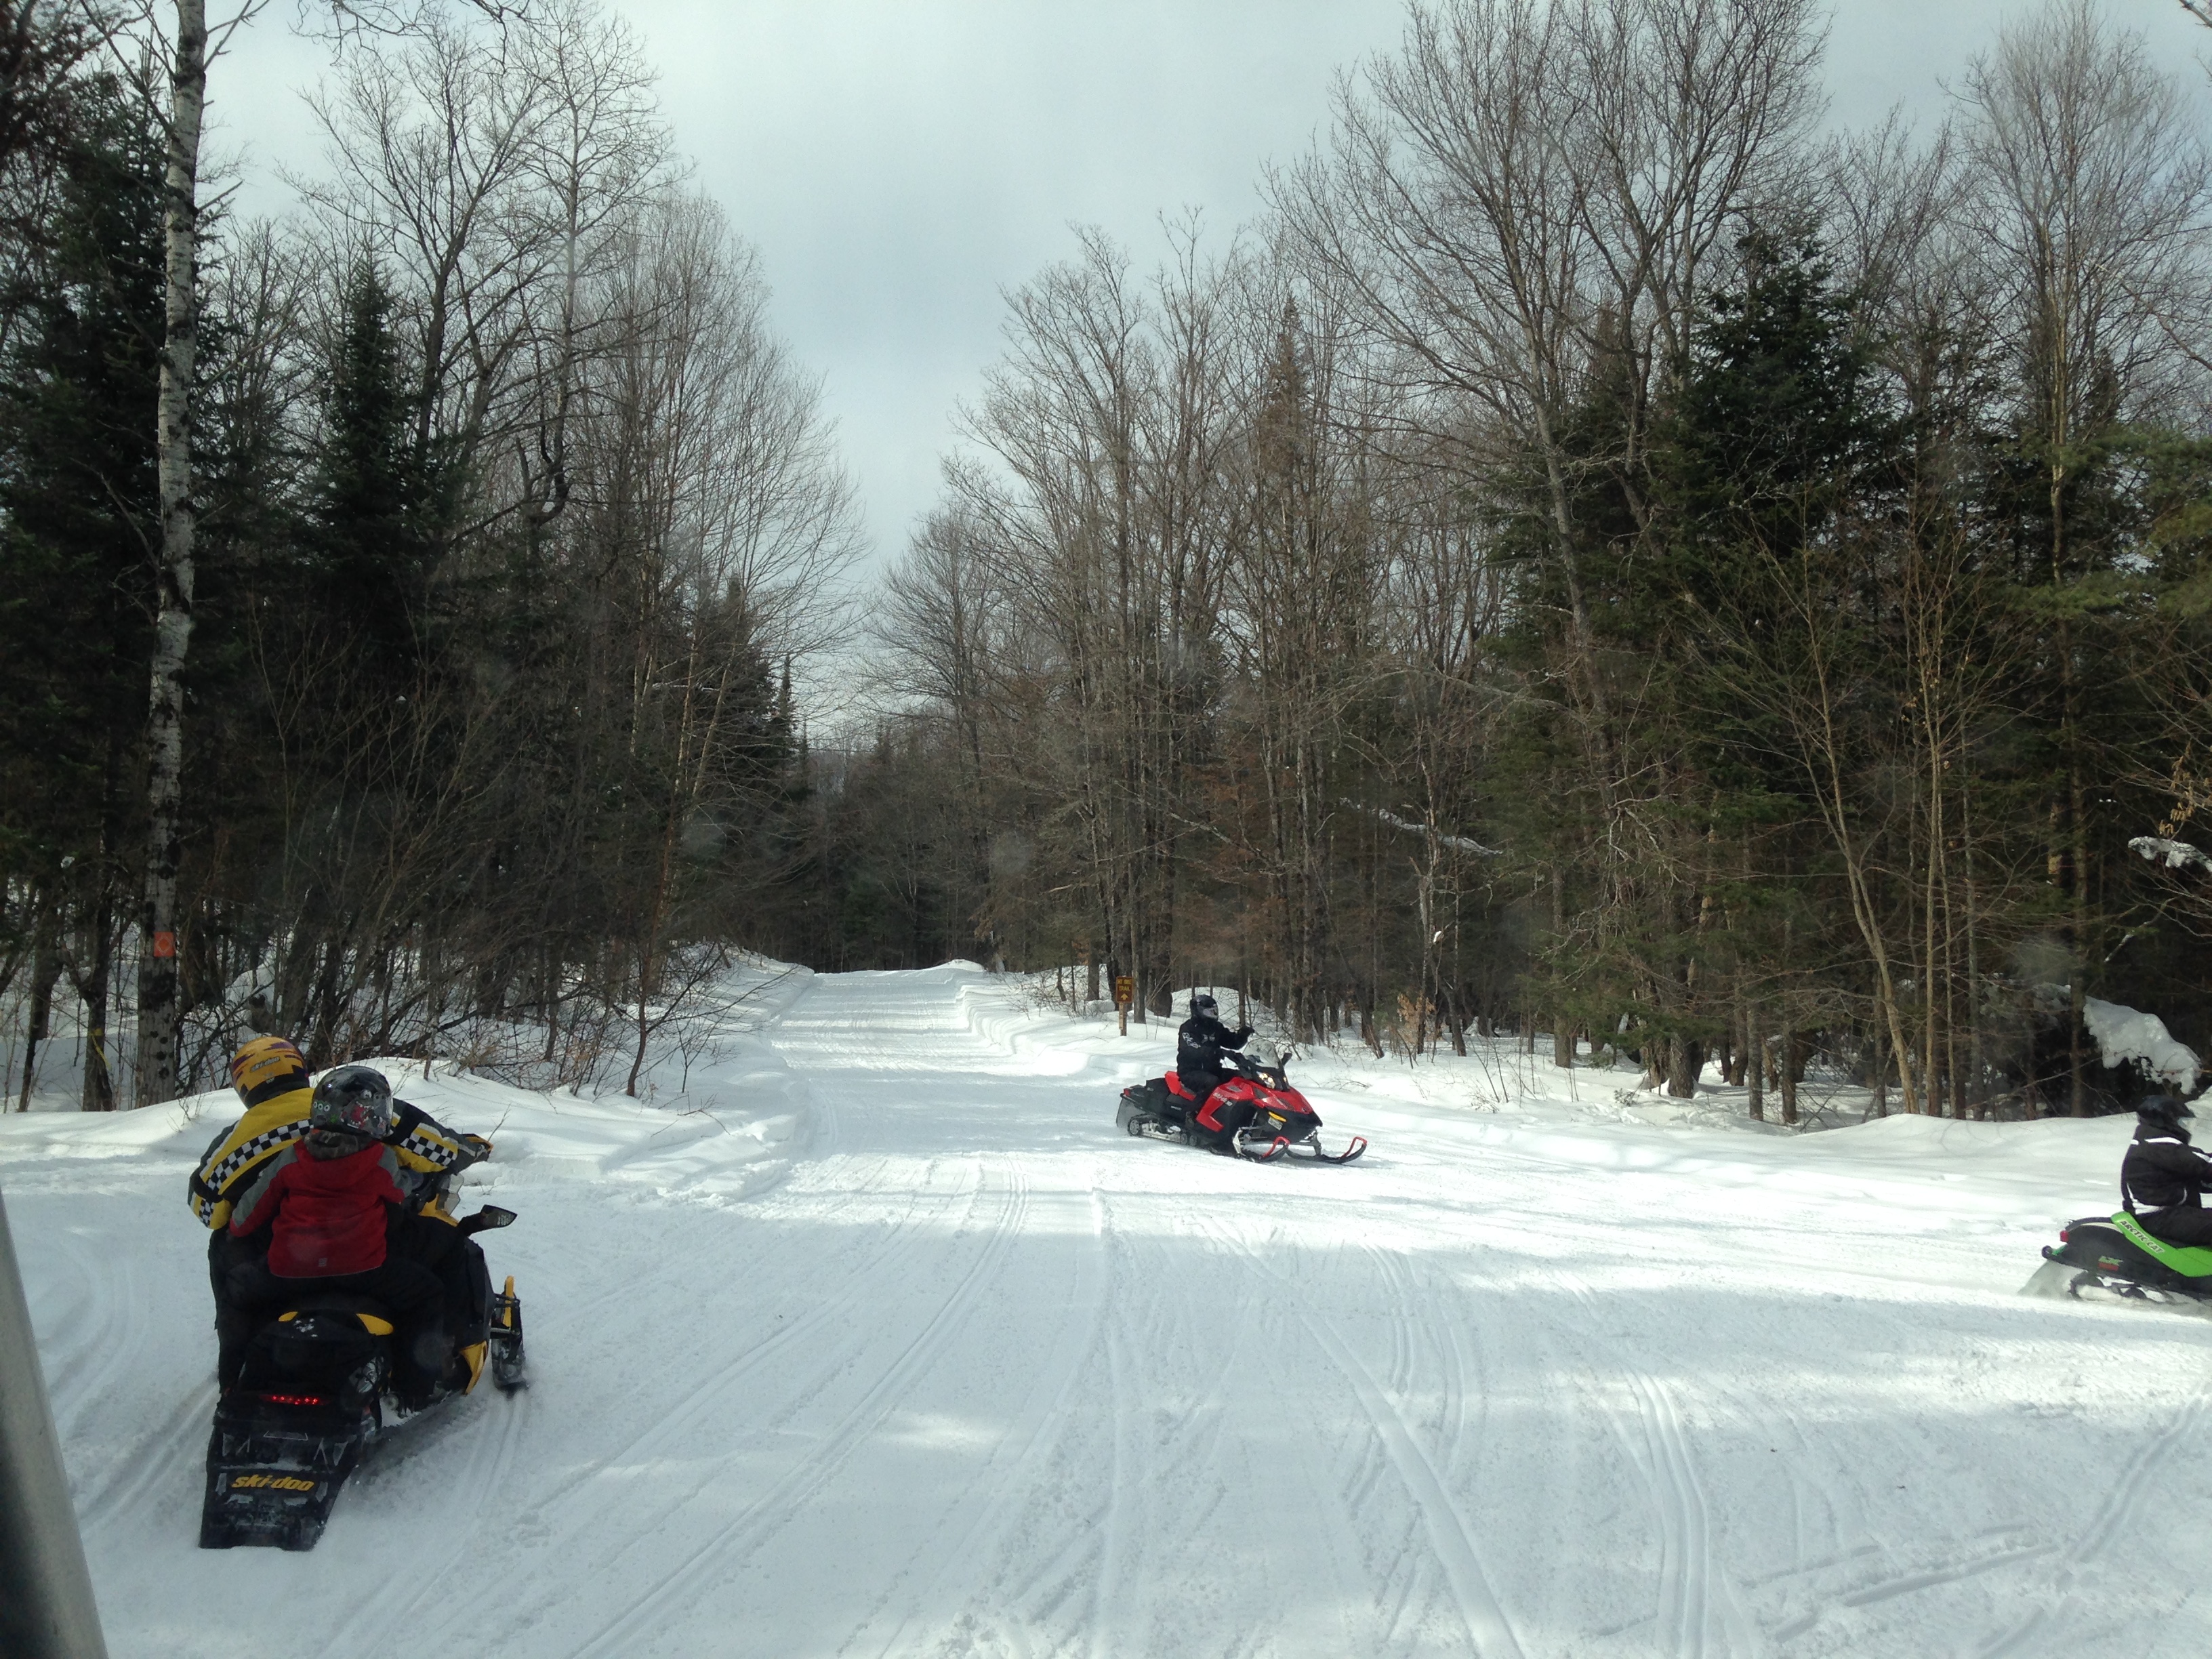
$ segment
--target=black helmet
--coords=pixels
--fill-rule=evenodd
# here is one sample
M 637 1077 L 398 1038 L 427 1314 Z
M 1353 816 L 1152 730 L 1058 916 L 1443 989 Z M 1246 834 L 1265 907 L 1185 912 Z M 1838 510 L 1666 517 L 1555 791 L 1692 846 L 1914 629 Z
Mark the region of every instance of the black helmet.
M 1218 1002 L 1211 994 L 1202 993 L 1194 993 L 1191 1000 L 1191 1008 L 1194 1016 L 1218 1017 Z
M 2161 1123 L 2179 1126 L 2180 1120 L 2195 1116 L 2191 1108 L 2179 1097 L 2170 1095 L 2158 1095 L 2144 1097 L 2136 1108 L 2139 1120 L 2146 1123 Z
M 329 1071 L 314 1086 L 309 1115 L 312 1128 L 339 1130 L 379 1141 L 390 1133 L 393 1121 L 393 1101 L 389 1084 L 381 1073 L 366 1066 L 349 1065 Z

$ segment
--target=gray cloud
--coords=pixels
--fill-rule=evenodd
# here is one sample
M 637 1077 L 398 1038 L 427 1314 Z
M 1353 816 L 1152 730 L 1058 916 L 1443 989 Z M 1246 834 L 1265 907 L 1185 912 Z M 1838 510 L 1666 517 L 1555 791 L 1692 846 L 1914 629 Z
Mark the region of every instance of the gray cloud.
M 1395 46 L 1404 10 L 1393 0 L 633 0 L 619 6 L 663 76 L 665 107 L 697 179 L 763 252 L 778 325 L 823 380 L 881 556 L 894 555 L 935 495 L 938 459 L 951 441 L 950 414 L 998 351 L 1002 291 L 1072 251 L 1071 222 L 1100 224 L 1147 258 L 1158 246 L 1158 216 L 1196 207 L 1221 240 L 1258 210 L 1261 169 L 1314 142 L 1336 70 Z M 1834 15 L 1828 66 L 1832 119 L 1849 126 L 1877 119 L 1894 104 L 1918 119 L 1941 118 L 1943 89 L 2007 18 L 2032 11 L 2035 0 L 1842 0 Z M 296 94 L 322 70 L 325 53 L 267 18 L 216 70 L 217 139 L 237 151 L 249 210 L 281 208 L 274 163 L 310 166 L 319 145 Z M 2184 61 L 2205 39 L 2173 5 L 2116 0 L 2112 9 Z

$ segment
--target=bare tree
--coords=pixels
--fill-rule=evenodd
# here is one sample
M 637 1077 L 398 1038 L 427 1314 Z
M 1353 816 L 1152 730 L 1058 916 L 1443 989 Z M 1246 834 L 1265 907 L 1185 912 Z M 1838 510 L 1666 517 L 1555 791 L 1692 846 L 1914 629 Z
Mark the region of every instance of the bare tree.
M 139 929 L 137 1100 L 144 1105 L 170 1099 L 179 1090 L 178 1039 L 181 1011 L 177 927 L 183 761 L 183 677 L 190 646 L 195 576 L 191 400 L 199 325 L 198 277 L 201 252 L 200 152 L 209 67 L 232 33 L 257 17 L 266 0 L 241 0 L 238 11 L 210 27 L 205 0 L 175 0 L 173 27 L 166 45 L 170 98 L 166 113 L 165 325 L 155 417 L 161 551 L 156 570 L 157 606 L 148 719 L 148 836 L 144 893 Z M 334 27 L 399 30 L 420 27 L 433 15 L 427 3 L 410 14 L 396 6 L 330 0 Z M 492 0 L 477 0 L 477 9 L 501 19 L 519 9 Z M 149 46 L 157 40 L 154 0 L 142 0 Z
M 199 163 L 210 40 L 204 0 L 177 0 L 167 126 L 165 326 L 155 417 L 161 553 L 156 567 L 157 608 L 148 720 L 148 837 L 138 982 L 137 1099 L 140 1104 L 160 1103 L 179 1092 L 178 1038 L 181 1007 L 177 936 L 183 765 L 184 672 L 191 639 L 195 574 L 191 392 L 198 347 Z M 252 15 L 250 5 L 228 27 L 234 28 Z
M 1213 666 L 1227 497 L 1222 484 L 1229 425 L 1225 354 L 1218 347 L 1226 271 L 1201 261 L 1188 231 L 1148 289 L 1131 275 L 1126 255 L 1095 232 L 1085 234 L 1082 256 L 1010 295 L 1009 352 L 963 426 L 977 455 L 948 474 L 972 546 L 984 552 L 1018 621 L 1010 633 L 1040 695 L 1043 726 L 1024 740 L 1019 761 L 1032 785 L 1058 805 L 1042 829 L 1071 845 L 1093 909 L 1092 937 L 1116 969 L 1137 980 L 1141 1008 L 1164 1014 L 1174 963 L 1174 925 L 1188 827 L 1185 794 Z
M 1580 753 L 1561 796 L 1588 800 L 1597 844 L 1583 875 L 1596 890 L 1590 929 L 1617 957 L 1636 960 L 1649 997 L 1672 1018 L 1694 1000 L 1686 966 L 1663 947 L 1695 899 L 1695 848 L 1674 845 L 1683 814 L 1674 727 L 1638 707 L 1656 682 L 1638 670 L 1616 676 L 1600 641 L 1587 567 L 1618 539 L 1606 516 L 1618 508 L 1647 542 L 1664 528 L 1649 476 L 1652 419 L 1685 370 L 1703 288 L 1729 252 L 1729 226 L 1799 185 L 1820 40 L 1805 0 L 1588 0 L 1551 7 L 1527 0 L 1452 0 L 1413 9 L 1402 52 L 1340 85 L 1330 150 L 1275 180 L 1275 198 L 1320 285 L 1344 294 L 1348 328 L 1366 343 L 1382 421 L 1402 430 L 1405 452 L 1450 470 L 1489 500 L 1522 496 L 1555 580 L 1559 613 L 1551 672 Z M 1566 869 L 1553 868 L 1556 927 L 1567 927 Z M 1557 1058 L 1571 1060 L 1571 1021 L 1557 1018 Z M 1697 1056 L 1682 1049 L 1674 1086 L 1689 1088 Z
M 1334 319 L 1309 328 L 1292 299 L 1283 297 L 1270 340 L 1253 354 L 1264 364 L 1253 396 L 1239 473 L 1244 491 L 1230 562 L 1231 659 L 1250 690 L 1237 724 L 1250 738 L 1248 775 L 1262 827 L 1247 840 L 1268 884 L 1273 949 L 1291 1030 L 1303 1041 L 1322 1035 L 1331 933 L 1328 903 L 1334 823 L 1341 804 L 1352 794 L 1346 735 L 1352 702 L 1374 688 L 1377 672 L 1375 630 L 1386 564 L 1374 518 L 1362 433 L 1347 426 L 1339 386 Z
M 836 582 L 860 550 L 853 490 L 830 450 L 815 384 L 797 373 L 764 325 L 766 295 L 750 251 L 732 240 L 719 212 L 698 198 L 672 194 L 655 203 L 624 240 L 620 260 L 587 303 L 623 321 L 619 338 L 590 366 L 586 416 L 574 433 L 580 538 L 621 612 L 628 693 L 623 742 L 631 758 L 648 762 L 654 779 L 652 834 L 618 917 L 624 980 L 635 1034 L 627 1088 L 637 1092 L 651 1036 L 673 1006 L 703 984 L 692 941 L 706 930 L 690 915 L 696 884 L 686 879 L 686 856 L 714 849 L 762 782 L 746 762 L 761 708 L 750 694 L 774 660 L 819 649 L 837 637 Z
M 2205 278 L 2198 250 L 2212 197 L 2203 149 L 2186 116 L 2176 83 L 2155 67 L 2140 35 L 2112 33 L 2090 0 L 2055 0 L 2032 20 L 2002 32 L 1996 49 L 1972 67 L 1963 88 L 1974 186 L 1966 199 L 1989 258 L 1998 314 L 2015 319 L 2008 343 L 2023 401 L 2018 414 L 2042 478 L 2046 537 L 2039 573 L 2022 573 L 2061 590 L 2080 581 L 2097 562 L 2076 538 L 2073 506 L 2094 446 L 2118 422 L 2170 407 L 2174 363 L 2162 323 Z M 2063 777 L 2051 810 L 2053 866 L 2062 871 L 2069 903 L 2070 1099 L 2076 1115 L 2087 1109 L 2082 1018 L 2088 965 L 2098 949 L 2091 835 L 2094 763 L 2082 729 L 2078 630 L 2061 614 L 2053 646 L 2059 669 L 2057 734 Z

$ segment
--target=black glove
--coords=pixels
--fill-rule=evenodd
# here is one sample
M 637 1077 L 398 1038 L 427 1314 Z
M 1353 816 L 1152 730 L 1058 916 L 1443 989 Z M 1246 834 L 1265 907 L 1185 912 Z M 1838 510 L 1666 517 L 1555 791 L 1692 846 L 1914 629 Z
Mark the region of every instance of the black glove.
M 1255 1029 L 1247 1025 L 1237 1031 L 1235 1041 L 1240 1046 L 1248 1041 L 1255 1033 Z

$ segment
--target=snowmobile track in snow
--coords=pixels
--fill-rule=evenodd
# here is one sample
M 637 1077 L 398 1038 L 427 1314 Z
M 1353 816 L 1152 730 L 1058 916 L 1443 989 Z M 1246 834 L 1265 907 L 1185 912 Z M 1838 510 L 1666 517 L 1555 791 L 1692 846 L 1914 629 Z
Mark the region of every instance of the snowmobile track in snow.
M 1170 1033 L 1040 1012 L 978 970 L 795 978 L 665 1106 L 534 1096 L 449 1074 L 405 1086 L 434 1115 L 502 1141 L 476 1183 L 523 1218 L 486 1248 L 530 1309 L 534 1387 L 401 1423 L 356 1474 L 313 1556 L 193 1547 L 211 1358 L 201 1243 L 179 1196 L 219 1102 L 94 1122 L 36 1114 L 0 1123 L 0 1165 L 115 1659 L 225 1659 L 240 1650 L 382 1659 L 398 1647 L 487 1646 L 505 1659 L 716 1659 L 732 1652 L 976 1659 L 1522 1656 L 1522 1659 L 2197 1650 L 2212 1644 L 2192 1549 L 2212 1520 L 2206 1324 L 2012 1296 L 2056 1223 L 2105 1200 L 2125 1125 L 1891 1122 L 1794 1139 L 1595 1117 L 1565 1097 L 1467 1110 L 1486 1072 L 1314 1052 L 1297 1066 L 1325 1120 L 1384 1149 L 1316 1177 L 1134 1145 L 1112 1124 L 1121 1088 L 1166 1066 Z
M 1480 1559 L 1473 1530 L 1436 1464 L 1396 1404 L 1364 1364 L 1327 1324 L 1298 1303 L 1301 1289 L 1227 1230 L 1210 1225 L 1207 1230 L 1278 1285 L 1299 1322 L 1351 1388 L 1410 1500 L 1422 1517 L 1475 1651 L 1487 1659 L 1501 1655 L 1520 1659 L 1523 1650 Z
M 1978 1659 L 2002 1659 L 2026 1650 L 2025 1645 L 2049 1623 L 2054 1606 L 2063 1601 L 2079 1579 L 2082 1569 L 2098 1564 L 2115 1540 L 2136 1525 L 2141 1504 L 2154 1470 L 2172 1468 L 2179 1448 L 2194 1443 L 2197 1429 L 2212 1397 L 2212 1376 L 2207 1376 L 2162 1433 L 2144 1441 L 2114 1483 L 2100 1508 L 2073 1545 L 2049 1584 L 2046 1604 L 2036 1607 L 2020 1623 L 1978 1651 Z
M 976 1291 L 1015 1238 L 1026 1199 L 1026 1190 L 1018 1183 L 1008 1193 L 971 1265 L 935 1313 L 831 1432 L 820 1449 L 656 1580 L 629 1608 L 571 1650 L 571 1659 L 623 1652 L 619 1643 L 684 1607 L 706 1589 L 706 1566 L 729 1554 L 743 1553 L 780 1528 L 807 1498 L 834 1477 L 858 1448 L 901 1403 L 907 1386 L 949 1341 Z
M 1620 1344 L 1599 1334 L 1596 1298 L 1588 1284 L 1572 1274 L 1560 1273 L 1557 1280 L 1571 1304 L 1583 1311 L 1585 1337 L 1605 1346 L 1605 1358 L 1593 1370 L 1597 1378 L 1611 1374 L 1624 1387 L 1635 1409 L 1638 1434 L 1630 1437 L 1616 1418 L 1614 1424 L 1646 1477 L 1661 1538 L 1660 1599 L 1655 1632 L 1665 1651 L 1679 1659 L 1703 1659 L 1710 1653 L 1753 1655 L 1759 1645 L 1735 1591 L 1715 1564 L 1714 1519 L 1673 1391 L 1664 1381 L 1637 1365 Z

